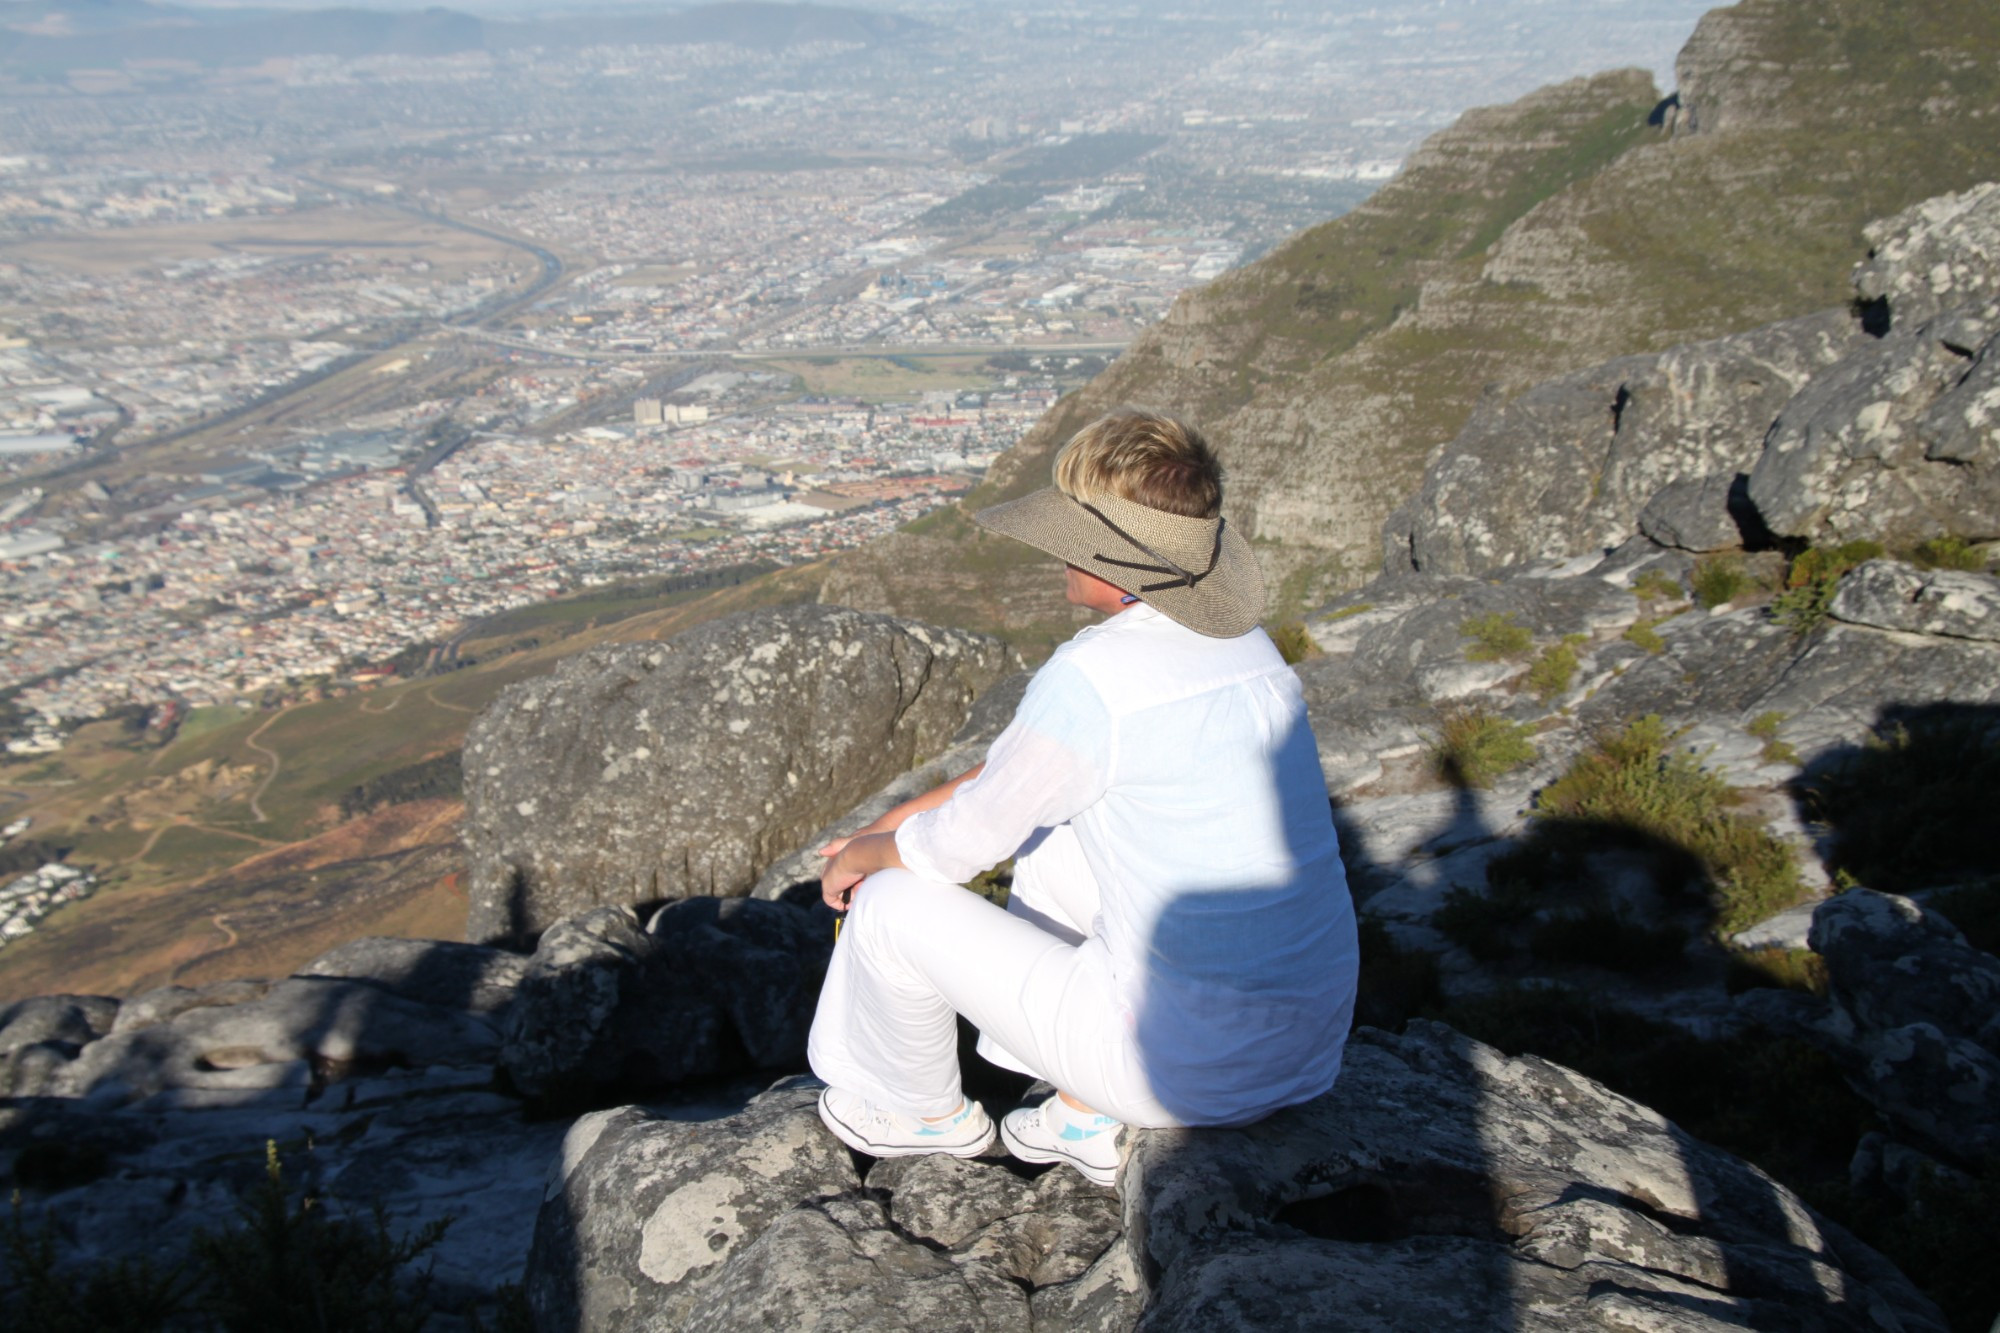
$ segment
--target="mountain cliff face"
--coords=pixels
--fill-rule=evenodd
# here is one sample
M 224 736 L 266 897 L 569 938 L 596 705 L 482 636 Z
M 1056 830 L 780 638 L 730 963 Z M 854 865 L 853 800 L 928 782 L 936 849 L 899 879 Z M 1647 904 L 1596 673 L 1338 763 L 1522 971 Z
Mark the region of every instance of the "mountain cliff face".
M 2000 173 L 2000 137 L 1977 128 L 2000 123 L 2000 9 L 1970 0 L 1926 0 L 1890 7 L 1856 1 L 1751 0 L 1706 16 L 1680 56 L 1678 97 L 1662 103 L 1646 75 L 1624 70 L 1543 90 L 1507 107 L 1476 110 L 1423 145 L 1399 177 L 1353 213 L 1301 234 L 1263 260 L 1188 295 L 1099 379 L 1064 401 L 997 463 L 964 512 L 1044 485 L 1053 451 L 1084 421 L 1123 403 L 1188 415 L 1207 431 L 1230 469 L 1229 515 L 1254 537 L 1274 590 L 1272 615 L 1295 613 L 1363 580 L 1378 564 L 1377 533 L 1384 518 L 1415 489 L 1431 451 L 1455 437 L 1476 406 L 1617 355 L 1653 352 L 1841 304 L 1866 221 Z M 1056 638 L 1070 622 L 1050 576 L 1006 577 L 1046 563 L 978 534 L 962 512 L 948 512 L 843 560 L 828 579 L 824 600 L 1040 638 Z

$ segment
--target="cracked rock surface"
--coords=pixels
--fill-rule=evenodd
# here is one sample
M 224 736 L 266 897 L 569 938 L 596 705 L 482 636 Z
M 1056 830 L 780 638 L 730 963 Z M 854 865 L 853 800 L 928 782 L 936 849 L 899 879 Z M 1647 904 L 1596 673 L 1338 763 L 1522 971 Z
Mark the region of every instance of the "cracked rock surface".
M 742 896 L 766 868 L 818 827 L 951 742 L 979 694 L 1013 667 L 1010 651 L 994 638 L 831 607 L 801 606 L 724 618 L 662 643 L 604 647 L 563 660 L 552 676 L 511 686 L 474 723 L 463 751 L 467 809 L 463 832 L 470 877 L 469 940 L 525 939 L 566 916 L 600 905 L 625 907 L 702 895 Z
M 949 1329 L 1199 1330 L 1484 1328 L 1942 1330 L 1936 1310 L 1885 1261 L 1750 1165 L 1688 1137 L 1655 1113 L 1565 1068 L 1534 1057 L 1512 1059 L 1437 1024 L 1416 1023 L 1404 1036 L 1359 1030 L 1335 1091 L 1243 1130 L 1128 1132 L 1118 1191 L 1096 1188 L 1062 1167 L 1033 1174 L 1000 1159 L 855 1159 L 818 1124 L 811 1081 L 781 1082 L 731 1119 L 691 1126 L 633 1106 L 584 1118 L 570 1132 L 538 1218 L 528 1292 L 545 1330 L 622 1330 L 913 1327 Z

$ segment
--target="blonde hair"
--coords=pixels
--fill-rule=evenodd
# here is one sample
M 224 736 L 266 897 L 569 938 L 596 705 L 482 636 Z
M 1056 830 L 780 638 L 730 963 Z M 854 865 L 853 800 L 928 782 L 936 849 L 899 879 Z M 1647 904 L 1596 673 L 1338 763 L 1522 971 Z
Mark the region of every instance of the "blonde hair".
M 1194 427 L 1169 417 L 1130 408 L 1105 415 L 1076 432 L 1060 451 L 1053 468 L 1054 483 L 1064 494 L 1086 503 L 1106 494 L 1183 517 L 1210 518 L 1220 513 L 1224 474 L 1214 452 Z

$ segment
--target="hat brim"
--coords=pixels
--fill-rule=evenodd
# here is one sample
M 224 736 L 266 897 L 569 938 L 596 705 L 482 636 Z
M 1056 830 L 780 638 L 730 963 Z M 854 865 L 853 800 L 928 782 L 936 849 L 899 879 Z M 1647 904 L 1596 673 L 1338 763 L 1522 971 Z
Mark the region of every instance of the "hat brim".
M 1215 547 L 1213 520 L 1187 519 L 1107 495 L 1092 503 L 1127 532 L 1162 550 L 1153 537 L 1181 539 L 1176 549 L 1187 566 L 1200 572 L 1207 564 L 1208 550 L 1215 550 L 1215 564 L 1191 587 L 1176 582 L 1162 588 L 1163 574 L 1129 568 L 1111 561 L 1151 562 L 1147 553 L 1061 491 L 1051 486 L 1024 497 L 977 512 L 972 518 L 981 526 L 1034 547 L 1142 599 L 1182 625 L 1210 637 L 1233 638 L 1255 627 L 1264 613 L 1265 583 L 1252 549 L 1233 524 L 1223 523 L 1218 551 Z M 1198 559 L 1190 553 L 1203 544 L 1208 547 Z

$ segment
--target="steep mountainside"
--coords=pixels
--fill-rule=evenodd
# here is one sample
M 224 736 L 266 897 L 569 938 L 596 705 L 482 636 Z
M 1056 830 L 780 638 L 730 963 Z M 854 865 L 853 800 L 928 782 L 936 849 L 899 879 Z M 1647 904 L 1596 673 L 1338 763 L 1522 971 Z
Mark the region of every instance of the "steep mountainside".
M 1301 234 L 1261 261 L 1188 295 L 1101 378 L 1063 402 L 997 464 L 967 511 L 1043 485 L 1052 450 L 1086 419 L 1122 403 L 1183 413 L 1204 425 L 1231 469 L 1230 515 L 1254 535 L 1276 590 L 1272 614 L 1292 613 L 1364 578 L 1377 564 L 1381 520 L 1414 489 L 1430 451 L 1452 438 L 1484 395 L 1512 396 L 1549 377 L 1621 354 L 1652 351 L 1842 304 L 1864 222 L 2000 173 L 2000 9 L 1979 0 L 1921 0 L 1889 7 L 1864 0 L 1751 0 L 1706 15 L 1679 58 L 1677 97 L 1661 104 L 1646 75 L 1624 70 L 1543 90 L 1508 107 L 1475 111 L 1428 142 L 1395 180 L 1355 212 Z M 993 575 L 1043 564 L 981 536 L 954 510 L 843 560 L 826 586 L 825 600 L 1044 638 L 1063 633 L 1070 620 L 1048 576 L 999 597 Z

